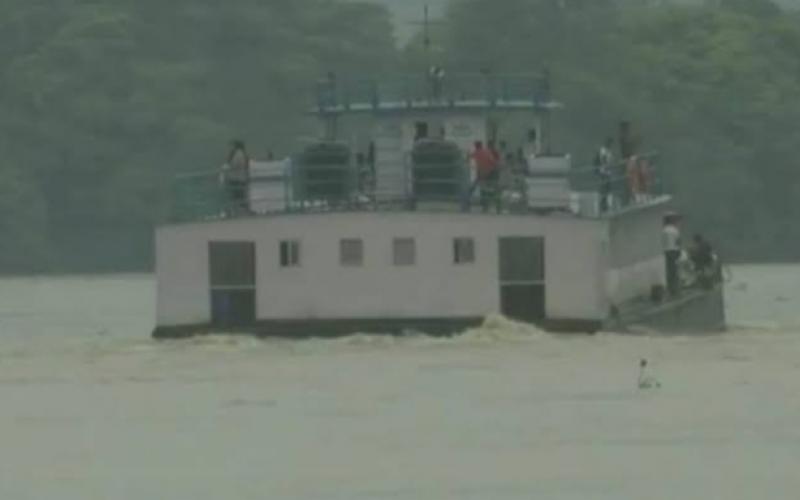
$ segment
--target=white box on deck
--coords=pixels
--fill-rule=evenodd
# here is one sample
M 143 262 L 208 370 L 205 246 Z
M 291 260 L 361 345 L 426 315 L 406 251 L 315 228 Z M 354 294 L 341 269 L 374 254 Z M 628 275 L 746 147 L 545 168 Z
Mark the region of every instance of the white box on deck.
M 262 214 L 285 210 L 289 201 L 290 194 L 287 189 L 286 179 L 288 178 L 291 166 L 291 160 L 287 158 L 279 161 L 252 161 L 250 167 L 250 178 L 249 197 L 251 210 L 255 213 Z
M 570 181 L 571 160 L 570 156 L 560 156 L 556 157 L 532 157 L 528 159 L 528 176 L 526 180 L 527 196 L 529 207 L 536 208 L 569 209 L 572 205 L 572 197 Z

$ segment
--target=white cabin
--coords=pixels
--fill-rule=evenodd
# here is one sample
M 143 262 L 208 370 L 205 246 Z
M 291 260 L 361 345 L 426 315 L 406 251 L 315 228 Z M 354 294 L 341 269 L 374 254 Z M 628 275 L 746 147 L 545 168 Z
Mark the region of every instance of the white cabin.
M 496 215 L 449 213 L 322 213 L 273 216 L 196 223 L 160 228 L 157 233 L 158 326 L 166 332 L 171 328 L 255 328 L 261 334 L 295 334 L 296 328 L 282 330 L 287 324 L 328 322 L 333 325 L 384 325 L 391 330 L 436 322 L 456 329 L 476 323 L 493 312 L 560 330 L 597 331 L 608 318 L 611 307 L 650 293 L 653 286 L 664 283 L 664 263 L 659 240 L 663 203 L 654 204 L 608 218 L 588 219 L 565 215 Z

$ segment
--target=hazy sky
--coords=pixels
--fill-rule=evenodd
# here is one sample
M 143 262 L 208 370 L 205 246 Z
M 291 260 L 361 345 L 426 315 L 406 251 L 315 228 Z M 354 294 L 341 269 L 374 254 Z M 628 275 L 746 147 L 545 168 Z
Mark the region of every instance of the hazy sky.
M 421 22 L 424 17 L 424 7 L 427 3 L 430 8 L 430 12 L 433 17 L 440 16 L 448 0 L 371 0 L 388 6 L 396 16 L 397 24 L 397 33 L 401 42 L 407 40 L 412 34 L 416 28 L 414 23 Z
M 396 16 L 398 38 L 401 43 L 407 40 L 413 33 L 415 29 L 415 23 L 419 22 L 423 19 L 424 7 L 427 3 L 430 8 L 431 16 L 436 17 L 441 15 L 448 0 L 368 0 L 374 2 L 381 3 L 389 7 Z M 800 0 L 776 0 L 776 3 L 786 6 L 796 6 L 800 5 Z M 701 2 L 704 0 L 672 0 L 676 2 Z

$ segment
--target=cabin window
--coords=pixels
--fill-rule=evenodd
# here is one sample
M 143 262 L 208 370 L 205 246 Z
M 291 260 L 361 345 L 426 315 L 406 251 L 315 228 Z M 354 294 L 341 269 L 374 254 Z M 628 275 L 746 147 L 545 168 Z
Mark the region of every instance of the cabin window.
M 471 264 L 475 262 L 475 243 L 473 238 L 457 238 L 453 240 L 454 263 L 458 265 Z
M 211 308 L 211 318 L 214 325 L 225 327 L 234 327 L 250 325 L 256 321 L 256 261 L 255 242 L 209 242 L 209 273 Z
M 286 240 L 280 242 L 280 264 L 282 268 L 300 267 L 300 242 L 296 240 Z
M 414 238 L 396 238 L 393 242 L 393 261 L 395 266 L 413 266 L 416 262 L 416 246 Z
M 363 241 L 359 239 L 344 239 L 340 241 L 340 262 L 343 267 L 363 267 L 364 254 Z

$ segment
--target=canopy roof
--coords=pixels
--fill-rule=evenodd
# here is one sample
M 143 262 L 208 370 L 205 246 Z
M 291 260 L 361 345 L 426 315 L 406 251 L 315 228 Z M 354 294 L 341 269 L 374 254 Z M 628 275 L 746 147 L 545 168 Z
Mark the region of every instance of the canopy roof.
M 316 105 L 312 112 L 319 115 L 335 115 L 349 113 L 414 113 L 427 112 L 436 113 L 495 110 L 504 111 L 549 111 L 563 107 L 560 103 L 551 98 L 549 77 L 533 75 L 454 74 L 431 71 L 429 75 L 388 77 L 380 80 L 361 79 L 341 81 L 333 74 L 318 82 L 316 89 Z

